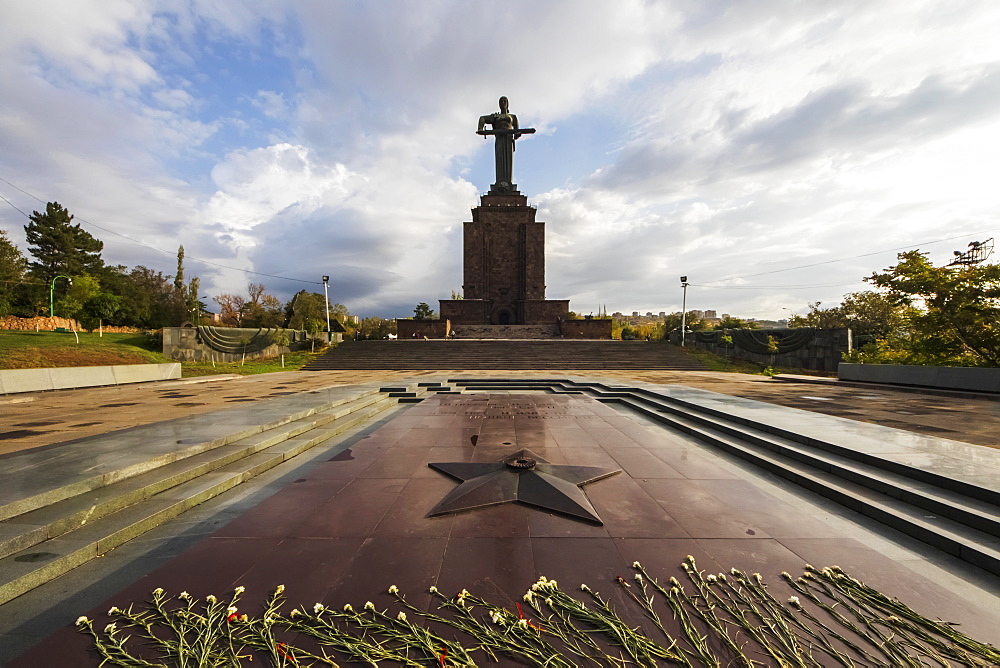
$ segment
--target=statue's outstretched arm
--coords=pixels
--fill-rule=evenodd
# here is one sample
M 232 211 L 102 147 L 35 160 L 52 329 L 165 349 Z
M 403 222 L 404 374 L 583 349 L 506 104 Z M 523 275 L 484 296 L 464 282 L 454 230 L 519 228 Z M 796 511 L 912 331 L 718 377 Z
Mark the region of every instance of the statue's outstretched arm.
M 491 122 L 493 116 L 491 115 L 480 116 L 478 126 L 478 131 L 484 130 L 486 124 Z

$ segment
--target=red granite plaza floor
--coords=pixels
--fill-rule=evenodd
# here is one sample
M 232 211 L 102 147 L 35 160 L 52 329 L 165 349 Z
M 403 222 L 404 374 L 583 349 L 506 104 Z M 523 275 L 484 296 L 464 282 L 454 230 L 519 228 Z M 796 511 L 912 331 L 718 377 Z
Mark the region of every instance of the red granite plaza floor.
M 513 605 L 540 574 L 558 580 L 567 591 L 586 583 L 624 609 L 630 607 L 614 578 L 631 576 L 630 564 L 636 560 L 662 579 L 681 574 L 679 563 L 692 554 L 701 568 L 720 573 L 733 567 L 763 574 L 778 596 L 786 595 L 780 572 L 800 573 L 804 564 L 835 565 L 930 616 L 962 623 L 962 631 L 987 642 L 1000 642 L 1000 610 L 983 610 L 863 542 L 865 531 L 847 531 L 823 520 L 822 510 L 804 494 L 800 503 L 773 495 L 752 473 L 681 436 L 643 423 L 609 406 L 583 396 L 535 394 L 437 395 L 414 406 L 348 449 L 312 467 L 305 475 L 158 569 L 124 588 L 90 611 L 72 611 L 67 615 L 87 614 L 101 622 L 108 607 L 146 599 L 154 587 L 201 596 L 245 585 L 247 606 L 260 602 L 277 584 L 284 584 L 291 604 L 363 605 L 369 599 L 381 607 L 393 606 L 385 588 L 394 583 L 417 605 L 428 605 L 430 584 L 448 593 L 465 588 L 495 602 Z M 431 518 L 426 513 L 460 483 L 428 467 L 429 462 L 491 462 L 526 447 L 553 463 L 620 468 L 623 472 L 583 487 L 604 525 L 600 526 L 512 503 Z M 88 639 L 67 627 L 13 663 L 17 666 L 97 665 L 93 655 L 87 655 Z

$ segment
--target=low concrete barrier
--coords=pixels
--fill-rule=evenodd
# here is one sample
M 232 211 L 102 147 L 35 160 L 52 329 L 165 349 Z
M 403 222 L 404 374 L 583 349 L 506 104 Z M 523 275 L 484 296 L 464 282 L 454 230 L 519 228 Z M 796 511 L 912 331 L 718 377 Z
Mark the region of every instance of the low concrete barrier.
M 8 394 L 52 390 L 102 386 L 175 379 L 181 378 L 181 363 L 164 363 L 162 364 L 150 364 L 30 369 L 0 370 L 0 394 Z
M 838 379 L 845 380 L 902 385 L 979 392 L 1000 393 L 1000 369 L 994 368 L 872 364 L 855 364 L 841 363 L 838 368 Z

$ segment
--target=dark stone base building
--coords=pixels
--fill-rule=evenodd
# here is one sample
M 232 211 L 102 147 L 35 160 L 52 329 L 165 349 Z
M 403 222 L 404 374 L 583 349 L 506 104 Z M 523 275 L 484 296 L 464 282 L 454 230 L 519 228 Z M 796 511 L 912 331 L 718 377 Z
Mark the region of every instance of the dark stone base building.
M 569 300 L 545 299 L 545 276 L 544 223 L 535 221 L 536 209 L 528 205 L 527 198 L 516 190 L 501 193 L 491 192 L 482 196 L 480 205 L 472 210 L 473 221 L 464 223 L 463 235 L 464 299 L 440 300 L 440 320 L 397 320 L 398 338 L 502 338 L 507 339 L 560 338 L 611 339 L 611 320 L 597 319 L 569 320 Z
M 536 209 L 528 205 L 526 196 L 514 191 L 502 194 L 490 193 L 482 196 L 480 205 L 472 210 L 473 221 L 464 223 L 464 300 L 440 300 L 440 319 L 451 321 L 452 325 L 520 325 L 553 324 L 568 316 L 569 300 L 545 300 L 545 276 L 544 223 L 535 221 Z

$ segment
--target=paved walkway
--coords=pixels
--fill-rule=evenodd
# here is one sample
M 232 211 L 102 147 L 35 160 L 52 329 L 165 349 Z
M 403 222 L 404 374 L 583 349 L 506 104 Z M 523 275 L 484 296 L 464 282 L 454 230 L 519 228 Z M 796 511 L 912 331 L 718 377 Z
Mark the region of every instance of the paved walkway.
M 404 378 L 448 376 L 448 371 L 326 371 L 322 372 L 288 372 L 239 377 L 219 376 L 137 385 L 0 396 L 0 454 L 32 448 L 188 415 L 212 412 L 243 403 L 322 387 L 377 381 L 389 383 Z M 835 385 L 795 384 L 749 374 L 685 371 L 602 371 L 595 374 L 624 383 L 642 381 L 658 384 L 676 383 L 717 392 L 975 444 L 1000 447 L 1000 402 L 960 397 L 935 396 L 880 388 L 874 389 Z M 532 372 L 518 371 L 454 372 L 458 375 L 505 377 L 563 377 L 580 374 L 579 370 Z
M 349 371 L 317 373 L 287 372 L 246 376 L 215 376 L 133 385 L 8 395 L 0 395 L 0 455 L 181 417 L 210 413 L 242 404 L 320 388 L 382 380 L 389 382 L 396 378 L 420 375 L 412 373 Z

